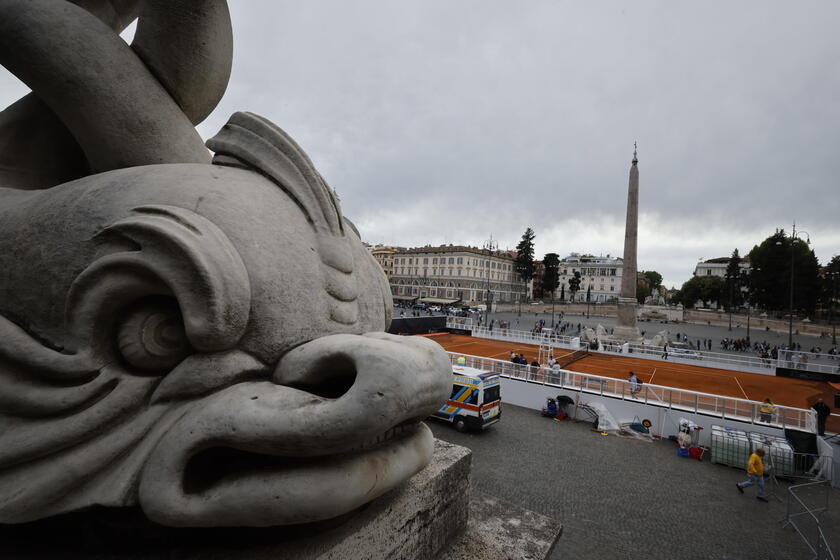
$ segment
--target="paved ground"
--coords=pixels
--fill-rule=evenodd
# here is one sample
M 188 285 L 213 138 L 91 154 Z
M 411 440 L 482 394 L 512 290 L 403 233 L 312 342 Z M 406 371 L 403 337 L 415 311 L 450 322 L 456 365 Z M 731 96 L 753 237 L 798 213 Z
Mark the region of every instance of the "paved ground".
M 781 527 L 785 504 L 772 498 L 768 504 L 758 502 L 750 488 L 741 496 L 733 485 L 744 478 L 742 470 L 679 458 L 670 442 L 649 443 L 602 435 L 590 430 L 590 424 L 558 423 L 540 416 L 536 411 L 507 405 L 501 422 L 482 433 L 459 434 L 448 424 L 429 421 L 436 437 L 468 447 L 473 451 L 472 487 L 486 493 L 564 522 L 564 533 L 551 558 L 599 559 L 603 558 L 640 559 L 780 560 L 810 558 L 809 551 L 795 532 Z M 840 491 L 832 490 L 829 515 L 823 519 L 836 556 L 840 551 Z M 775 491 L 782 499 L 787 500 L 787 482 Z
M 690 341 L 696 346 L 698 339 L 713 339 L 712 351 L 721 352 L 720 341 L 725 338 L 733 339 L 746 338 L 747 334 L 746 324 L 740 324 L 737 318 L 733 322 L 733 330 L 729 332 L 728 327 L 687 323 L 638 322 L 638 326 L 641 331 L 645 331 L 645 337 L 650 338 L 661 330 L 668 330 L 671 334 L 682 333 L 688 335 Z M 489 318 L 497 321 L 510 321 L 512 329 L 529 330 L 533 328 L 536 321 L 544 319 L 547 325 L 551 325 L 551 310 L 549 305 L 547 310 L 536 313 L 524 308 L 521 316 L 514 312 L 491 313 Z M 788 340 L 788 333 L 751 328 L 750 337 L 753 342 L 766 342 L 772 346 L 786 344 Z M 580 323 L 585 326 L 595 328 L 599 323 L 608 329 L 615 326 L 615 317 L 602 317 L 591 315 L 589 319 L 581 315 L 565 315 L 564 320 L 576 325 Z M 804 351 L 820 345 L 824 352 L 831 348 L 830 339 L 821 339 L 817 336 L 801 334 L 794 336 L 794 341 L 800 343 Z M 561 322 L 559 305 L 555 314 L 555 322 Z M 406 310 L 395 308 L 395 317 Z

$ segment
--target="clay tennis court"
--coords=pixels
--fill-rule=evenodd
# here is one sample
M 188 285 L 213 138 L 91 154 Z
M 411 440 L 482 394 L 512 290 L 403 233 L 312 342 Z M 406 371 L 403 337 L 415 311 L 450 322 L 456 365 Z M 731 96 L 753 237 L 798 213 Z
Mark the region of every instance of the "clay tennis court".
M 596 353 L 591 354 L 565 367 L 571 371 L 621 379 L 626 379 L 629 371 L 633 371 L 645 383 L 677 388 L 724 396 L 760 401 L 767 397 L 777 404 L 808 409 L 819 396 L 829 405 L 833 407 L 835 391 L 828 383 L 742 372 L 639 358 Z M 447 351 L 498 359 L 508 361 L 511 352 L 520 353 L 530 362 L 538 357 L 539 346 L 507 342 L 446 333 L 428 335 Z M 827 424 L 829 431 L 840 432 L 840 417 L 830 417 Z M 562 356 L 569 354 L 570 350 L 556 349 L 555 357 L 562 360 Z

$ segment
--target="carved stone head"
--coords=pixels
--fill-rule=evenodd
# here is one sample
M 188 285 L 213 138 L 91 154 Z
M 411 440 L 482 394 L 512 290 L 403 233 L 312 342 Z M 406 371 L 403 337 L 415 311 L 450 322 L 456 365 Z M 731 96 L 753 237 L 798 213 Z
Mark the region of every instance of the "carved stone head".
M 421 421 L 448 398 L 452 374 L 447 356 L 433 341 L 385 334 L 393 304 L 383 271 L 363 246 L 355 227 L 342 216 L 338 199 L 300 147 L 278 127 L 251 113 L 237 113 L 207 146 L 216 153 L 212 160 L 192 127 L 213 109 L 225 88 L 230 67 L 230 21 L 224 1 L 120 2 L 22 0 L 4 3 L 0 20 L 0 61 L 32 88 L 34 92 L 0 114 L 0 141 L 9 147 L 0 158 L 0 523 L 20 523 L 92 506 L 139 507 L 150 520 L 169 526 L 260 526 L 318 521 L 346 513 L 389 490 L 423 468 L 431 458 L 433 438 Z M 116 33 L 139 13 L 135 43 L 127 46 Z

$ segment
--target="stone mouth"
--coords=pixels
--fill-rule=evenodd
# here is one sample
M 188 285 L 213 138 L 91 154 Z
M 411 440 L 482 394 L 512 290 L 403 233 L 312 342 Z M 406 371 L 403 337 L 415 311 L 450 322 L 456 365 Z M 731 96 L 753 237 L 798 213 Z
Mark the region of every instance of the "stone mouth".
M 173 516 L 168 524 L 179 525 L 175 520 L 186 514 L 196 514 L 183 526 L 263 526 L 307 524 L 334 518 L 356 509 L 378 497 L 423 469 L 431 459 L 435 440 L 426 424 L 411 422 L 391 429 L 352 450 L 337 454 L 305 457 L 274 456 L 226 447 L 210 447 L 191 456 L 184 471 L 177 503 L 181 511 L 170 510 L 166 513 Z
M 268 478 L 300 470 L 317 470 L 330 463 L 364 460 L 366 456 L 373 455 L 385 451 L 393 451 L 406 444 L 420 429 L 420 420 L 413 420 L 403 422 L 360 444 L 346 451 L 315 456 L 279 456 L 245 450 L 227 446 L 213 446 L 197 452 L 189 458 L 183 472 L 182 486 L 185 494 L 199 494 L 212 492 L 213 488 L 222 485 L 230 485 L 243 478 L 260 476 Z

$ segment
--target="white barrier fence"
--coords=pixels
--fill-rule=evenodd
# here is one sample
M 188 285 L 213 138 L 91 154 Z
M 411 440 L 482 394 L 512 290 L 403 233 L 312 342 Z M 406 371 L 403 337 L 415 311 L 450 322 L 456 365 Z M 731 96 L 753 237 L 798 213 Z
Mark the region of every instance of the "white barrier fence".
M 630 382 L 624 380 L 564 370 L 554 371 L 549 368 L 523 365 L 495 359 L 448 352 L 453 365 L 459 357 L 464 357 L 467 366 L 497 373 L 504 377 L 521 381 L 629 401 L 635 403 L 732 420 L 781 429 L 790 428 L 816 433 L 816 413 L 812 410 L 776 405 L 769 423 L 761 421 L 760 410 L 761 402 L 704 393 L 650 384 L 641 384 L 634 395 Z
M 840 356 L 780 350 L 778 359 L 766 358 L 747 354 L 743 355 L 696 350 L 689 350 L 673 347 L 669 349 L 667 359 L 674 362 L 724 368 L 732 370 L 769 375 L 775 375 L 775 367 L 782 367 L 822 373 L 840 374 Z M 474 337 L 518 343 L 548 346 L 574 350 L 579 349 L 572 342 L 574 337 L 565 335 L 538 333 L 496 327 L 492 329 L 486 326 L 474 326 L 471 318 L 447 317 L 447 328 L 471 330 Z M 635 344 L 622 345 L 602 341 L 597 351 L 614 354 L 631 353 L 636 357 L 660 360 L 664 359 L 662 346 Z
M 816 353 L 788 350 L 780 350 L 777 362 L 777 366 L 793 369 L 826 374 L 840 374 L 840 356 L 834 354 Z

